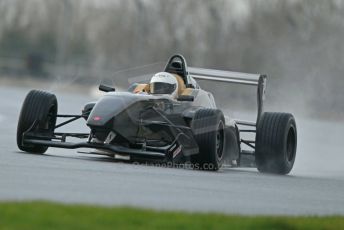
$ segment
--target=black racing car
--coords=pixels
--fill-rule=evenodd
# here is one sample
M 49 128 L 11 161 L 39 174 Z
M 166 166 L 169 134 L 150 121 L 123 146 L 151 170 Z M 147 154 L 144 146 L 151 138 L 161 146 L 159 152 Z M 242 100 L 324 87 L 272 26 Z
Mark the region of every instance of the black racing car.
M 58 103 L 55 95 L 44 91 L 33 90 L 28 93 L 22 107 L 17 128 L 17 144 L 20 150 L 27 152 L 43 154 L 50 147 L 67 148 L 71 149 L 80 148 L 89 148 L 99 150 L 95 153 L 111 156 L 120 155 L 132 159 L 139 159 L 150 160 L 180 164 L 188 163 L 195 168 L 206 170 L 218 170 L 222 165 L 225 159 L 233 166 L 239 167 L 243 165 L 243 159 L 252 159 L 252 163 L 262 172 L 281 174 L 288 174 L 292 169 L 296 155 L 297 133 L 296 124 L 293 115 L 286 113 L 263 112 L 263 102 L 265 91 L 266 75 L 250 74 L 188 67 L 184 57 L 180 55 L 174 55 L 169 60 L 163 72 L 174 75 L 178 83 L 177 88 L 177 97 L 161 93 L 154 93 L 153 85 L 136 83 L 130 86 L 128 92 L 115 92 L 114 88 L 100 84 L 99 90 L 108 92 L 97 101 L 86 104 L 79 115 L 68 115 L 58 114 Z M 225 116 L 221 110 L 217 108 L 212 94 L 200 88 L 195 79 L 215 81 L 255 86 L 257 90 L 258 113 L 256 121 L 252 122 L 233 119 L 229 116 Z M 90 133 L 68 133 L 56 131 L 61 127 L 78 119 L 85 119 Z M 252 141 L 242 137 L 243 132 L 256 134 Z M 69 142 L 70 138 L 85 139 L 81 142 Z M 58 124 L 58 118 L 68 119 Z M 242 146 L 246 146 L 252 150 L 243 150 Z

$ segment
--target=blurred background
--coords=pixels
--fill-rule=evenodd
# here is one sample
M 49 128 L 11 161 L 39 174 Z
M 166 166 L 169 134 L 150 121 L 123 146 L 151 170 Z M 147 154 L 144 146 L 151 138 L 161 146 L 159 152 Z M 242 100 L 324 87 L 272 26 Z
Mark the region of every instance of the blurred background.
M 322 118 L 334 120 L 342 120 L 344 116 L 344 61 L 344 1 L 338 0 L 211 0 L 167 0 L 163 1 L 147 0 L 16 0 L 0 0 L 0 79 L 14 80 L 19 86 L 24 81 L 37 81 L 58 82 L 60 86 L 74 84 L 88 87 L 105 79 L 110 79 L 121 87 L 127 87 L 129 79 L 148 72 L 153 73 L 162 69 L 169 56 L 175 53 L 182 53 L 188 61 L 189 66 L 267 74 L 269 78 L 267 93 L 267 110 L 288 111 L 315 119 Z M 251 91 L 232 86 L 202 83 L 203 87 L 214 92 L 220 106 L 233 107 L 238 106 L 245 111 L 255 105 L 255 97 L 246 103 Z

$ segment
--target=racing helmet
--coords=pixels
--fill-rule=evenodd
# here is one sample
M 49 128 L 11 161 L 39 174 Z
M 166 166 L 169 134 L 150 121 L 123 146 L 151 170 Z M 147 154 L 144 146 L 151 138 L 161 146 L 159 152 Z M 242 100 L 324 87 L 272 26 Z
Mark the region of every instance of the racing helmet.
M 168 94 L 175 98 L 177 96 L 178 88 L 178 82 L 175 76 L 170 73 L 166 72 L 159 72 L 152 77 L 150 83 L 150 90 L 151 94 Z

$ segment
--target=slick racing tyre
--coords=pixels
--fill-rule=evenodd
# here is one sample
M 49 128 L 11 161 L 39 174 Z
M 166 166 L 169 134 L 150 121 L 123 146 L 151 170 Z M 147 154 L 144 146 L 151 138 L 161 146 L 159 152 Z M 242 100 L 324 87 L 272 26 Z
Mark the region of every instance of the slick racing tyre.
M 280 174 L 284 175 L 289 173 L 293 167 L 296 155 L 297 141 L 297 132 L 295 119 L 292 114 L 284 113 L 264 113 L 258 124 L 256 136 L 256 148 L 255 155 L 257 168 L 260 172 L 267 173 Z
M 17 145 L 20 150 L 27 152 L 41 154 L 45 152 L 49 147 L 30 144 L 24 144 L 23 135 L 28 130 L 33 128 L 31 131 L 37 134 L 45 136 L 51 136 L 54 131 L 56 123 L 58 106 L 56 96 L 52 94 L 43 91 L 33 90 L 28 93 L 23 103 L 18 122 L 17 131 Z M 36 125 L 33 124 L 36 123 Z
M 191 156 L 191 161 L 196 169 L 200 169 L 205 170 L 214 171 L 218 170 L 221 166 L 223 162 L 225 149 L 225 122 L 223 114 L 220 110 L 208 109 L 199 109 L 196 113 L 192 121 L 191 125 L 194 136 L 199 148 L 199 153 Z

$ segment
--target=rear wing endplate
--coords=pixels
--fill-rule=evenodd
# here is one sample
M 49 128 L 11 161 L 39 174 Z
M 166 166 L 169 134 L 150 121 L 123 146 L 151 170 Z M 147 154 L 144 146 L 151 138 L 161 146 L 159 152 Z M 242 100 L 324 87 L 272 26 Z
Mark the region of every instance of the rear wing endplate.
M 263 112 L 263 103 L 265 99 L 265 95 L 266 83 L 267 78 L 266 75 L 235 72 L 218 70 L 210 69 L 199 68 L 189 67 L 188 70 L 188 75 L 196 79 L 202 80 L 206 80 L 222 82 L 252 86 L 257 86 L 257 118 L 256 122 L 241 121 L 237 121 L 238 124 L 246 125 L 251 126 L 256 126 Z

